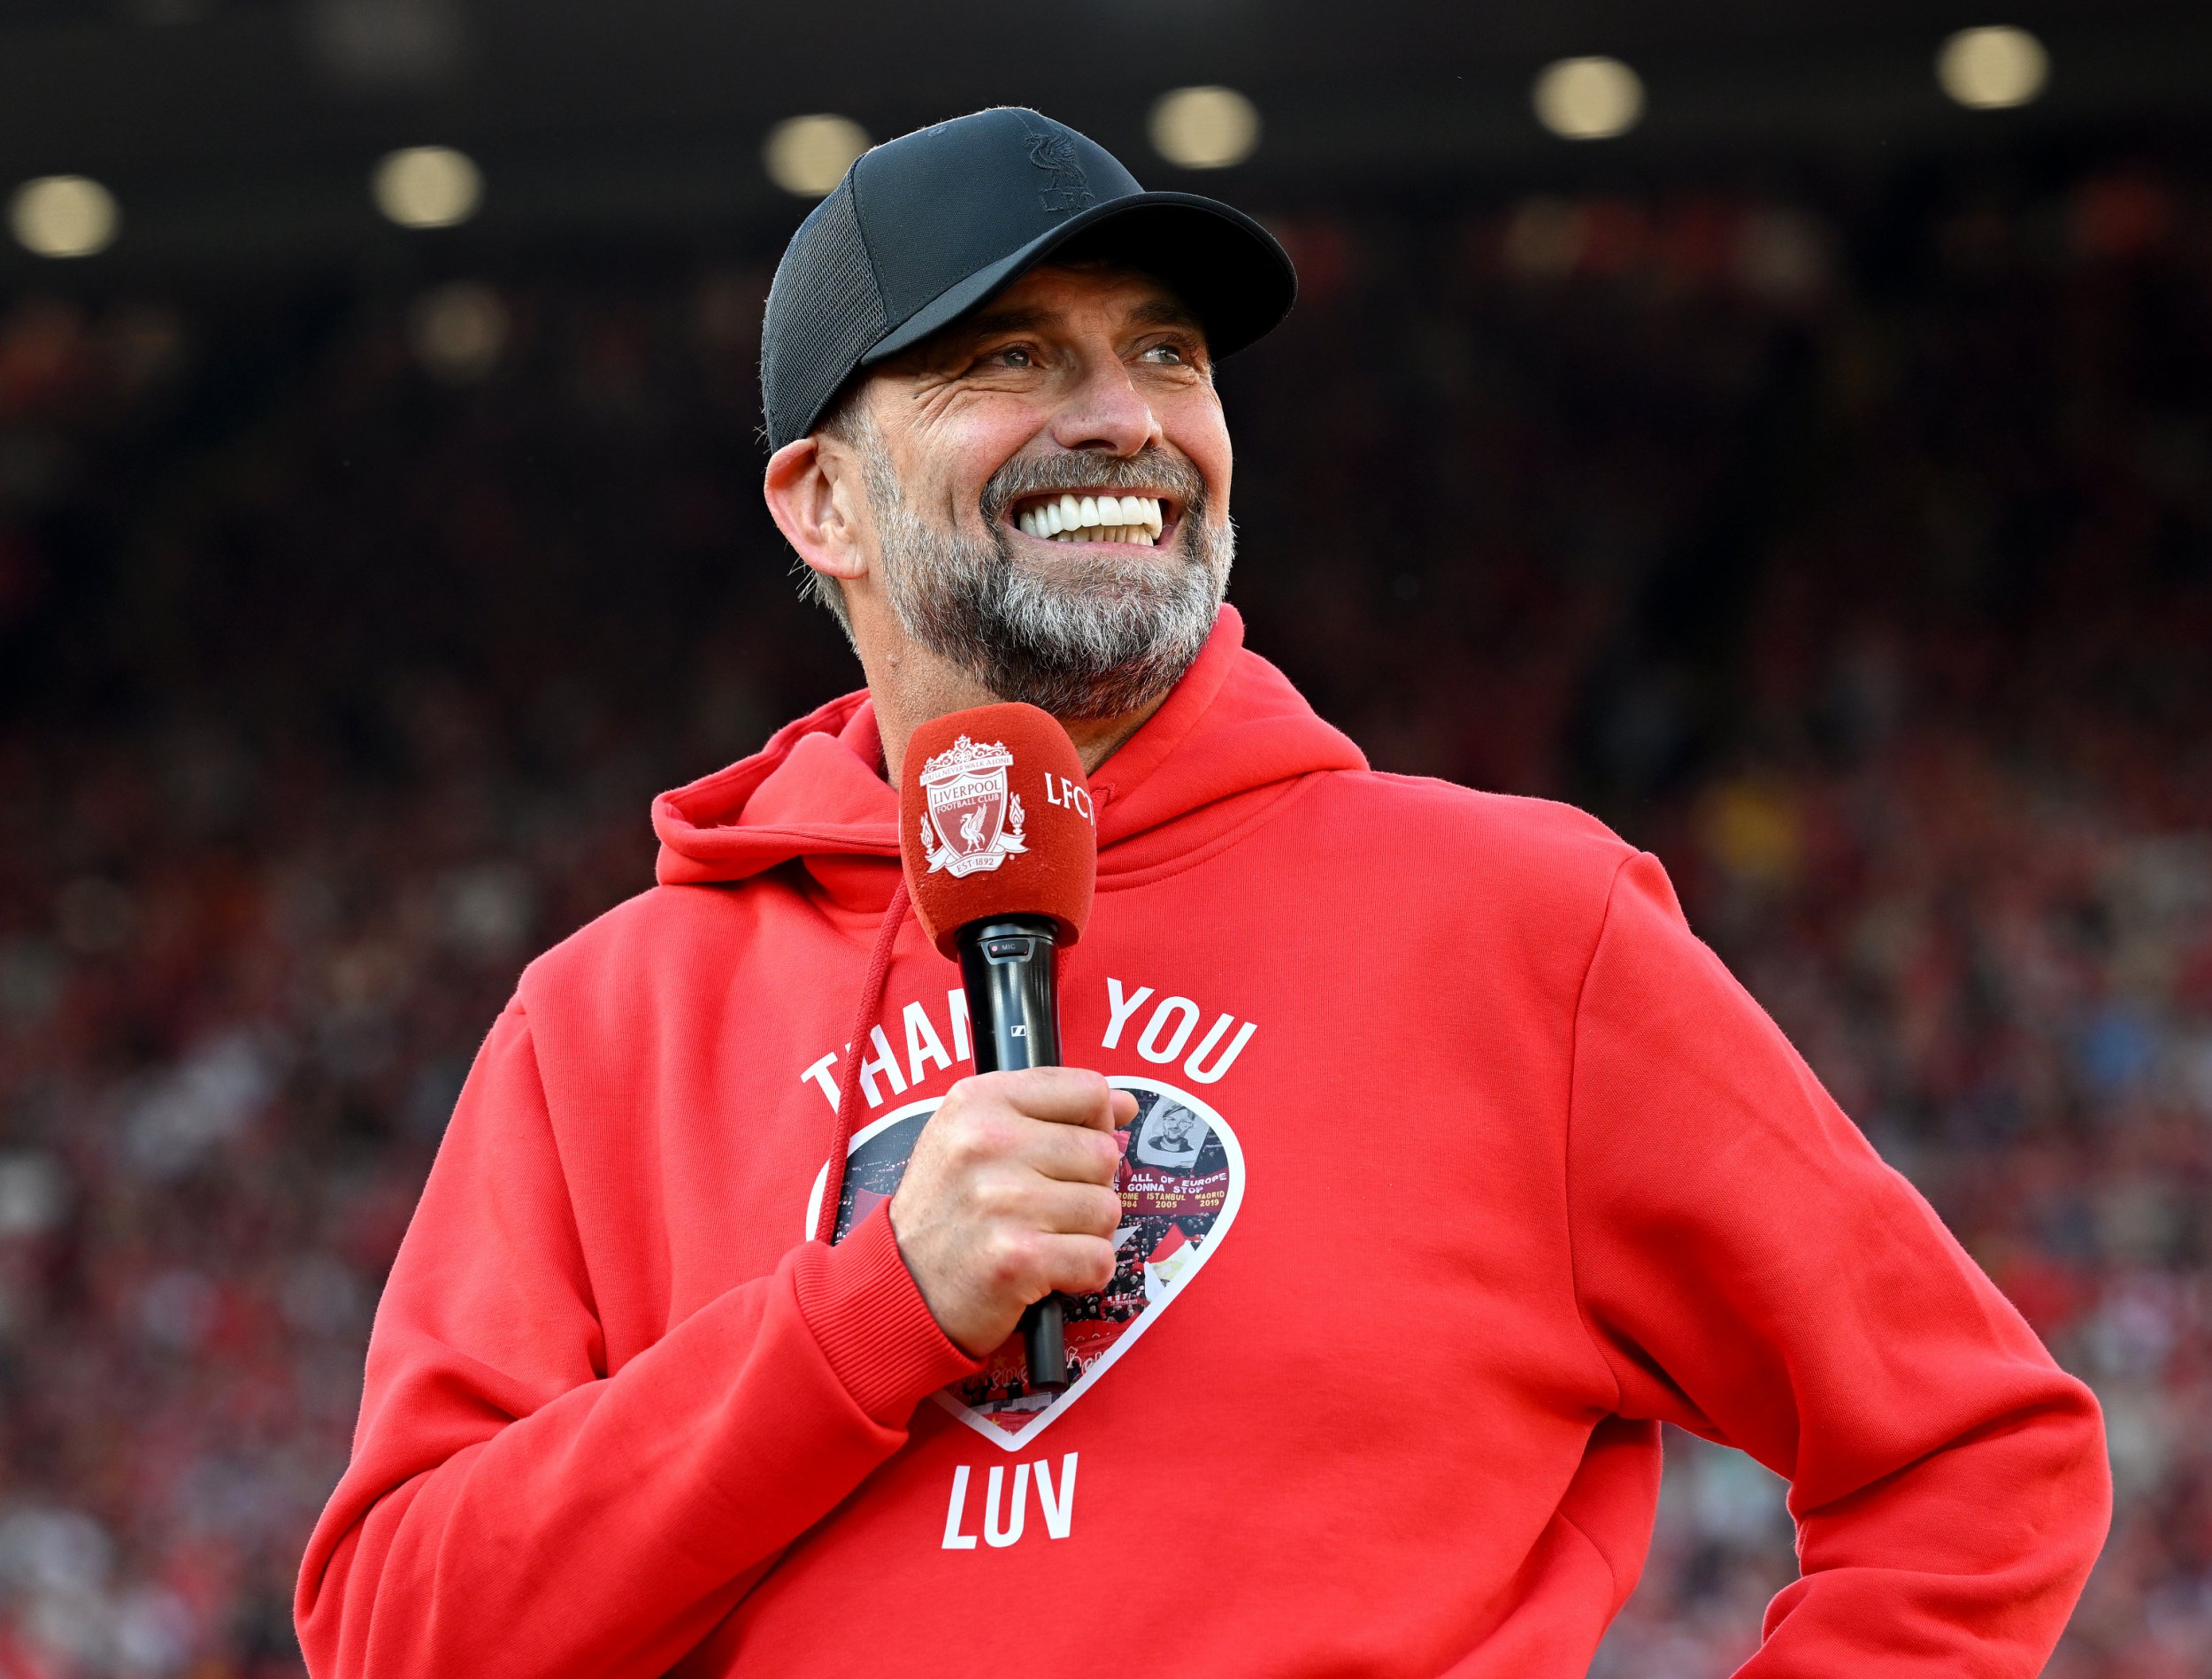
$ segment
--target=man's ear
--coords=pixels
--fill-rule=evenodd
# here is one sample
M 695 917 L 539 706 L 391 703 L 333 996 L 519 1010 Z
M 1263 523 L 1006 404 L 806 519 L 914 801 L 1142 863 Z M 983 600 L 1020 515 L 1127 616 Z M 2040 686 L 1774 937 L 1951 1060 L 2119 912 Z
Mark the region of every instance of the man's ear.
M 869 571 L 870 533 L 861 464 L 851 450 L 837 441 L 817 434 L 796 439 L 772 455 L 764 479 L 764 497 L 776 525 L 805 564 L 817 572 L 844 581 L 857 579 Z

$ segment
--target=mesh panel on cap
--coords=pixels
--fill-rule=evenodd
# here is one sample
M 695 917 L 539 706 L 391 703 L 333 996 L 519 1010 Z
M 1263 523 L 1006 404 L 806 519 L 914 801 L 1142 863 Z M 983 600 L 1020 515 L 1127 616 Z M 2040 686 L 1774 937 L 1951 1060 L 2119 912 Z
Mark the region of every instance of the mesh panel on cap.
M 778 448 L 808 432 L 862 356 L 885 334 L 886 317 L 859 225 L 849 172 L 839 186 L 806 219 L 784 256 L 772 283 L 766 307 L 762 375 L 772 448 Z

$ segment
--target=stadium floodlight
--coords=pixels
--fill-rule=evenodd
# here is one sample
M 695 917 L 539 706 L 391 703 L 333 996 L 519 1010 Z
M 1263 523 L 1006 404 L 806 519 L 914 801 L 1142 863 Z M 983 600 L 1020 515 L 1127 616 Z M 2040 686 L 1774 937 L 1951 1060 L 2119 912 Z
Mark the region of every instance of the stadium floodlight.
M 1261 130 L 1260 114 L 1251 100 L 1238 90 L 1220 86 L 1196 86 L 1170 91 L 1155 103 L 1148 119 L 1148 134 L 1155 150 L 1168 162 L 1188 170 L 1232 167 L 1247 160 L 1257 147 Z
M 828 112 L 793 117 L 777 124 L 769 133 L 763 149 L 763 164 L 771 180 L 784 191 L 804 197 L 820 197 L 834 189 L 849 166 L 872 143 L 866 132 L 852 119 Z
M 1960 30 L 1946 39 L 1936 58 L 1936 73 L 1940 87 L 1955 102 L 1971 110 L 2015 108 L 2031 102 L 2042 93 L 2049 79 L 2049 56 L 2040 41 L 2030 32 L 2015 27 L 1984 27 Z
M 392 151 L 379 163 L 372 177 L 371 192 L 377 207 L 388 219 L 403 227 L 424 229 L 449 227 L 468 220 L 480 208 L 483 193 L 482 175 L 473 161 L 459 150 L 442 146 L 419 146 Z
M 1615 58 L 1588 55 L 1555 61 L 1540 73 L 1532 89 L 1532 104 L 1541 124 L 1555 134 L 1572 141 L 1614 138 L 1633 128 L 1643 114 L 1646 96 L 1641 80 L 1630 66 Z
M 119 227 L 119 212 L 114 196 L 98 181 L 79 175 L 54 175 L 30 180 L 18 188 L 10 203 L 10 226 L 16 239 L 28 251 L 48 258 L 75 258 L 93 256 L 107 249 L 114 241 Z

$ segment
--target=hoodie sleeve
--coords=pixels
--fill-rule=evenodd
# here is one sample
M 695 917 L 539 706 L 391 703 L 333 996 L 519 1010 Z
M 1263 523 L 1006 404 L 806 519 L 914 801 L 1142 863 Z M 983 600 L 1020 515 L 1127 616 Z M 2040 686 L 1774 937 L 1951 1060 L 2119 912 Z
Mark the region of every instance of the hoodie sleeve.
M 975 1367 L 940 1330 L 902 1264 L 882 1208 L 835 1249 L 811 1241 L 794 1248 L 772 1274 L 729 1291 L 610 1376 L 526 1017 L 518 1003 L 500 1017 L 472 1070 L 377 1312 L 352 1459 L 309 1543 L 295 1608 L 302 1645 L 316 1678 L 587 1674 L 616 1679 L 662 1675 L 730 1611 L 778 1554 L 903 1443 L 911 1410 L 924 1396 Z
M 1619 869 L 1578 1004 L 1568 1148 L 1570 1213 L 1578 1297 L 1627 1416 L 1661 1419 L 1742 1449 L 1790 1481 L 1801 1576 L 1769 1606 L 1763 1643 L 1739 1679 L 1828 1679 L 1845 1674 L 2033 1675 L 2043 1668 L 2095 1558 L 2109 1520 L 2109 1485 L 2099 1409 L 2087 1390 L 2063 1372 L 1915 1191 L 1881 1162 L 1763 1012 L 1689 930 L 1656 861 L 1638 855 Z

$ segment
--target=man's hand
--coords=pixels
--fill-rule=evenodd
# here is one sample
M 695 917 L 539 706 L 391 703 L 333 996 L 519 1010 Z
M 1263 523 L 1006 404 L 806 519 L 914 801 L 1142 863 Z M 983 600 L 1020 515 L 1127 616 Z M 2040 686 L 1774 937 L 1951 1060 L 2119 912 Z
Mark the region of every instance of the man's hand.
M 924 1127 L 889 1212 L 901 1254 L 941 1328 L 962 1349 L 979 1358 L 1011 1334 L 1025 1307 L 1052 1292 L 1079 1293 L 1101 1291 L 1111 1278 L 1115 1263 L 1111 1236 L 1123 1218 L 1120 1198 L 1112 1186 L 1121 1156 L 1115 1130 L 1134 1119 L 1136 1101 L 1092 1070 L 1051 1067 L 974 1076 L 957 1083 Z

